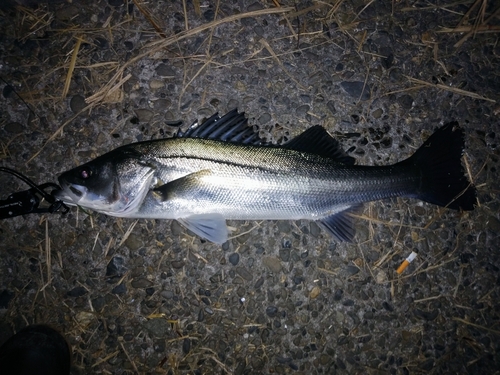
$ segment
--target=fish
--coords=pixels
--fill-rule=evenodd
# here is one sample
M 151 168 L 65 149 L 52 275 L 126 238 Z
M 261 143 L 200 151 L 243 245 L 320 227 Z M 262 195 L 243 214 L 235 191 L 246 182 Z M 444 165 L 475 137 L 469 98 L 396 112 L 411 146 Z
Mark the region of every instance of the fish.
M 143 219 L 174 219 L 202 238 L 218 244 L 226 242 L 229 236 L 226 220 L 312 220 L 317 222 L 338 241 L 352 242 L 355 235 L 354 215 L 367 202 L 397 197 L 413 198 L 459 211 L 471 211 L 477 204 L 476 189 L 466 176 L 461 160 L 465 146 L 464 131 L 457 122 L 450 122 L 437 129 L 412 156 L 393 165 L 375 166 L 355 165 L 355 159 L 343 151 L 339 143 L 320 125 L 313 126 L 284 144 L 275 145 L 260 137 L 257 129 L 249 125 L 244 113 L 234 109 L 221 117 L 216 113 L 201 124 L 196 121 L 185 132 L 179 131 L 175 137 L 133 143 L 121 146 L 88 162 L 61 174 L 58 178 L 61 189 L 55 196 L 68 205 L 75 205 L 115 217 Z

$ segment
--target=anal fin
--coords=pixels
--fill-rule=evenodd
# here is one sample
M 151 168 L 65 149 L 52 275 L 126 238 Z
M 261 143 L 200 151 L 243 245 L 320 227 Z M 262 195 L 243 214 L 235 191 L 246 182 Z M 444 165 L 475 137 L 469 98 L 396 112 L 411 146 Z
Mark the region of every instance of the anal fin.
M 352 242 L 355 234 L 355 230 L 354 225 L 353 218 L 350 214 L 360 211 L 362 207 L 362 204 L 358 204 L 349 207 L 342 211 L 331 215 L 324 218 L 319 221 L 325 229 L 339 241 L 346 242 Z

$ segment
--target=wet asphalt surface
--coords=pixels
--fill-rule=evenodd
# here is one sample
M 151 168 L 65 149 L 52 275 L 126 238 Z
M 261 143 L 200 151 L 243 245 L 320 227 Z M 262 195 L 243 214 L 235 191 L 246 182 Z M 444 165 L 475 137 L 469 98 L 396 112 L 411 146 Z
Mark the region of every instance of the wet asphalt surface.
M 455 212 L 406 198 L 368 203 L 356 223 L 357 234 L 353 244 L 337 243 L 313 221 L 230 222 L 233 237 L 221 247 L 201 240 L 175 221 L 118 219 L 73 208 L 68 214 L 31 215 L 0 221 L 0 342 L 27 324 L 46 323 L 63 332 L 73 349 L 72 374 L 455 374 L 498 373 L 500 368 L 499 181 L 500 51 L 494 1 L 484 2 L 485 16 L 477 22 L 491 32 L 465 35 L 480 17 L 472 2 L 448 5 L 434 2 L 284 2 L 278 10 L 273 2 L 185 2 L 163 1 L 136 4 L 119 0 L 56 2 L 1 7 L 0 15 L 0 72 L 1 78 L 0 165 L 18 170 L 38 182 L 55 181 L 58 174 L 121 145 L 131 142 L 168 137 L 197 120 L 238 107 L 270 142 L 283 143 L 315 124 L 323 125 L 361 165 L 383 165 L 400 161 L 412 154 L 440 124 L 457 120 L 466 132 L 464 164 L 478 191 L 479 206 L 472 212 Z M 27 186 L 3 173 L 0 199 Z M 400 276 L 395 271 L 412 250 L 419 255 Z M 92 95 L 102 93 L 107 84 L 115 90 L 92 101 Z M 448 32 L 459 24 L 465 32 Z

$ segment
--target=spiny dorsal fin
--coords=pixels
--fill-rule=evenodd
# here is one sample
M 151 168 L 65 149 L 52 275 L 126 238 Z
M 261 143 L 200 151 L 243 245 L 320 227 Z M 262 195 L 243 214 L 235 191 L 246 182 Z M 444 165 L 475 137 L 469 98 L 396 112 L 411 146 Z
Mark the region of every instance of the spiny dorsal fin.
M 308 129 L 281 147 L 293 150 L 310 153 L 335 160 L 346 165 L 354 165 L 355 159 L 347 155 L 341 148 L 339 143 L 333 138 L 329 134 L 323 127 L 317 125 Z
M 236 108 L 221 117 L 216 113 L 206 120 L 201 125 L 196 121 L 184 132 L 179 132 L 176 137 L 189 138 L 197 138 L 214 140 L 251 145 L 260 145 L 266 142 L 258 136 L 260 135 L 250 126 L 248 126 L 248 119 L 245 117 L 244 112 L 238 113 Z

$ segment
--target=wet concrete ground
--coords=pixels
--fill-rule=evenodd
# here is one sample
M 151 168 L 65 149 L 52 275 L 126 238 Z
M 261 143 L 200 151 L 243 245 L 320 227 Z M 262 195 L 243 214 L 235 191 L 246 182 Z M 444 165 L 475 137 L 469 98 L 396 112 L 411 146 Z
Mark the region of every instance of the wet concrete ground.
M 494 1 L 445 4 L 434 2 L 283 2 L 278 9 L 274 2 L 185 2 L 139 2 L 75 0 L 71 3 L 57 1 L 33 6 L 3 7 L 0 12 L 1 87 L 0 166 L 16 169 L 38 182 L 55 181 L 60 173 L 126 143 L 167 137 L 194 121 L 238 107 L 269 141 L 283 143 L 315 124 L 323 125 L 361 165 L 386 165 L 409 157 L 440 124 L 457 120 L 466 132 L 466 146 L 463 162 L 478 191 L 479 206 L 472 212 L 456 212 L 406 198 L 368 203 L 357 221 L 355 243 L 337 243 L 313 221 L 230 222 L 233 238 L 221 247 L 201 240 L 173 221 L 118 219 L 73 208 L 67 215 L 33 215 L 0 221 L 0 342 L 27 324 L 48 323 L 64 333 L 73 348 L 73 374 L 262 374 L 275 373 L 318 374 L 395 374 L 498 373 L 499 364 L 499 215 L 498 150 L 500 99 L 498 9 Z M 0 199 L 26 186 L 3 173 Z M 413 250 L 419 255 L 400 276 L 395 270 Z

